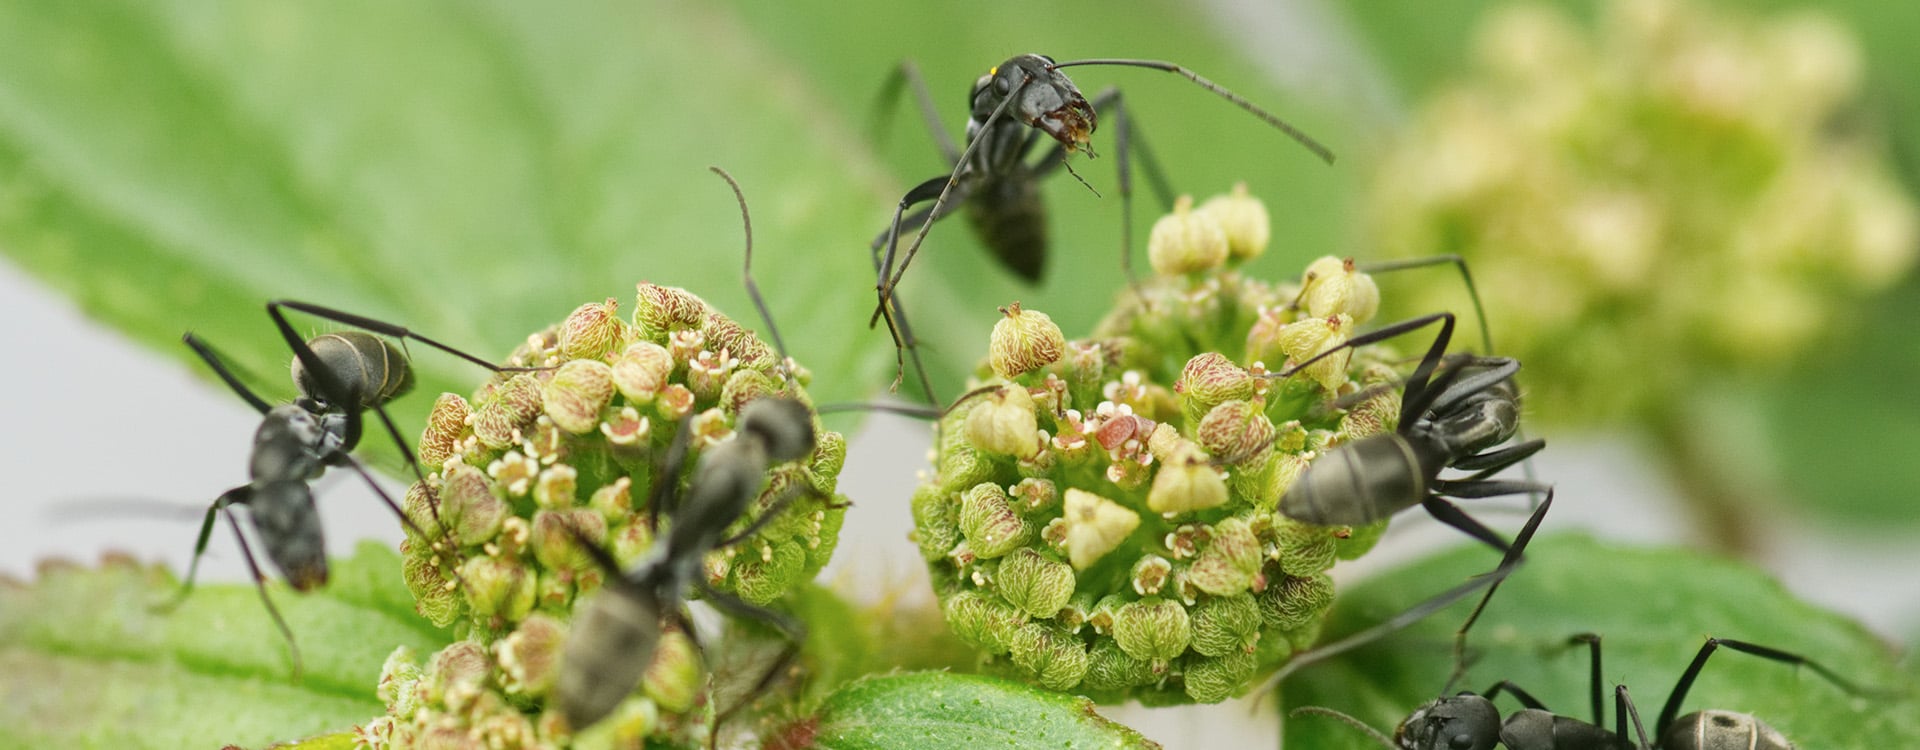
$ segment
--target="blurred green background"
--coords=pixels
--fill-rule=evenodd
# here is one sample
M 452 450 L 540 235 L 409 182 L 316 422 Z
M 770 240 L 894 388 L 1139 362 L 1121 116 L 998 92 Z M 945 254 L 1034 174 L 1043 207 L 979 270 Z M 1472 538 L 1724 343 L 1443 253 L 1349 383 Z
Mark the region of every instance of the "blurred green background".
M 309 6 L 94 0 L 64 3 L 0 3 L 0 253 L 101 320 L 198 373 L 178 336 L 190 328 L 221 346 L 270 398 L 290 398 L 285 351 L 260 307 L 270 297 L 309 300 L 401 323 L 492 358 L 581 303 L 613 297 L 629 310 L 637 280 L 690 287 L 739 319 L 752 319 L 738 276 L 741 235 L 734 201 L 705 168 L 718 163 L 740 178 L 753 211 L 757 274 L 794 355 L 812 367 L 821 401 L 870 398 L 890 381 L 893 354 L 884 331 L 864 327 L 874 299 L 865 248 L 906 186 L 946 170 L 907 99 L 876 132 L 876 93 L 900 59 L 917 61 L 950 133 L 963 129 L 965 92 L 976 76 L 1015 53 L 1175 60 L 1289 119 L 1339 154 L 1331 168 L 1268 127 L 1180 78 L 1141 69 L 1075 68 L 1074 79 L 1089 92 L 1121 85 L 1141 129 L 1178 189 L 1205 196 L 1245 179 L 1274 215 L 1274 248 L 1251 270 L 1283 279 L 1323 253 L 1372 258 L 1359 207 L 1382 156 L 1423 99 L 1467 68 L 1476 26 L 1494 3 L 963 3 L 719 3 L 577 4 L 344 2 Z M 1910 323 L 1920 315 L 1920 282 L 1910 276 L 1778 373 L 1706 395 L 1719 462 L 1778 475 L 1788 515 L 1851 528 L 1919 530 L 1920 456 L 1920 351 Z M 904 290 L 944 397 L 979 355 L 998 306 L 1014 300 L 1051 314 L 1071 336 L 1088 329 L 1122 286 L 1110 133 L 1094 136 L 1101 158 L 1074 164 L 1102 197 L 1062 176 L 1045 185 L 1056 248 L 1048 282 L 1028 288 L 993 266 L 960 221 L 936 226 Z M 1920 4 L 1839 0 L 1819 5 L 1857 35 L 1866 61 L 1867 91 L 1849 115 L 1886 140 L 1888 158 L 1910 193 L 1920 184 L 1920 95 L 1908 79 L 1920 66 Z M 452 358 L 420 355 L 420 392 L 468 391 L 479 375 Z M 32 473 L 49 449 L 23 428 L 0 453 L 8 474 Z M 1438 272 L 1382 278 L 1389 299 L 1398 285 L 1455 283 Z M 1142 237 L 1161 207 L 1141 188 L 1133 236 Z M 419 423 L 432 399 L 416 396 L 393 407 L 402 423 Z M 60 342 L 10 356 L 16 367 L 58 358 Z M 1763 13 L 1801 6 L 1770 0 L 1723 6 Z M 1560 2 L 1581 19 L 1597 15 L 1591 2 Z

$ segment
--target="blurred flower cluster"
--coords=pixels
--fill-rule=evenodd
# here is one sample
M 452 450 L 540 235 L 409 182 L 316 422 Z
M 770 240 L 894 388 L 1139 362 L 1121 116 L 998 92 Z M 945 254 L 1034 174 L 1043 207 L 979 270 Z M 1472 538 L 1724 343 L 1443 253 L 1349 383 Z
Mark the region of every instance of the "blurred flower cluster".
M 1379 308 L 1378 287 L 1349 261 L 1328 257 L 1311 264 L 1303 284 L 1273 284 L 1241 274 L 1237 266 L 1267 249 L 1269 230 L 1265 206 L 1241 188 L 1196 207 L 1185 197 L 1154 228 L 1148 246 L 1155 277 L 1133 289 L 1088 338 L 1069 341 L 1047 315 L 1015 304 L 1003 309 L 974 389 L 957 401 L 938 425 L 936 472 L 913 496 L 916 540 L 954 633 L 980 649 L 987 669 L 1111 702 L 1133 697 L 1148 703 L 1217 702 L 1243 691 L 1253 678 L 1313 642 L 1333 594 L 1328 568 L 1369 548 L 1384 524 L 1363 528 L 1309 526 L 1277 514 L 1277 501 L 1306 467 L 1333 446 L 1395 428 L 1399 396 L 1392 354 L 1374 346 L 1339 351 L 1285 379 L 1270 375 L 1344 344 Z
M 1711 374 L 1775 363 L 1822 340 L 1855 309 L 1854 299 L 1894 282 L 1912 263 L 1919 235 L 1914 207 L 1879 161 L 1878 150 L 1852 117 L 1863 70 L 1858 47 L 1841 26 L 1812 11 L 1759 20 L 1674 0 L 1617 0 L 1602 4 L 1597 32 L 1589 34 L 1557 10 L 1524 4 L 1494 12 L 1477 41 L 1477 73 L 1436 93 L 1380 170 L 1371 195 L 1371 232 L 1383 251 L 1409 255 L 1459 253 L 1481 279 L 1503 352 L 1527 362 L 1530 404 L 1550 422 L 1629 421 L 1663 408 Z M 1458 309 L 1459 296 L 1433 288 L 1404 298 L 1415 309 Z
M 481 387 L 472 399 L 442 394 L 420 440 L 420 461 L 432 474 L 409 491 L 405 509 L 417 528 L 403 544 L 406 579 L 421 614 L 465 637 L 422 663 L 404 649 L 389 659 L 379 688 L 390 713 L 361 729 L 361 744 L 376 747 L 562 747 L 568 732 L 555 712 L 540 712 L 555 681 L 571 615 L 609 576 L 582 547 L 590 540 L 627 568 L 647 554 L 657 533 L 648 502 L 660 480 L 683 486 L 703 449 L 733 438 L 739 409 L 756 398 L 777 394 L 806 401 L 800 386 L 809 377 L 754 335 L 685 290 L 641 283 L 631 325 L 620 317 L 614 300 L 583 305 L 558 326 L 532 336 L 507 362 L 535 370 L 502 373 Z M 844 437 L 815 427 L 819 443 L 810 458 L 773 469 L 761 495 L 727 535 L 737 534 L 784 495 L 793 498 L 776 519 L 705 560 L 708 583 L 752 603 L 767 603 L 814 577 L 836 545 L 846 503 L 833 493 L 846 452 Z M 648 735 L 673 736 L 704 720 L 693 708 L 705 682 L 695 648 L 685 634 L 668 631 L 638 693 L 596 731 L 638 743 Z M 669 477 L 655 477 L 656 462 L 681 430 L 688 430 L 688 459 Z M 812 486 L 811 493 L 787 492 L 798 483 Z

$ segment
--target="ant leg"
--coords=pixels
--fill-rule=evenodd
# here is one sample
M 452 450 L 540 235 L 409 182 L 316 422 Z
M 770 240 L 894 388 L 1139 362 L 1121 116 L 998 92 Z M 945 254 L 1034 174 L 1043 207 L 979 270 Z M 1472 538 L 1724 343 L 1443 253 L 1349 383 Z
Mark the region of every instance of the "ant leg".
M 1153 156 L 1144 139 L 1137 134 L 1133 120 L 1125 106 L 1122 93 L 1117 87 L 1109 87 L 1096 96 L 1090 105 L 1097 111 L 1110 107 L 1113 116 L 1116 150 L 1116 170 L 1123 217 L 1122 236 L 1122 268 L 1135 295 L 1145 303 L 1145 297 L 1132 261 L 1132 193 L 1130 152 L 1137 152 L 1150 185 L 1160 199 L 1166 210 L 1171 210 L 1174 200 L 1170 185 L 1159 163 Z M 1054 162 L 1042 161 L 1043 166 Z
M 1500 536 L 1437 494 L 1429 493 L 1422 501 L 1422 506 L 1437 520 L 1455 528 L 1503 553 L 1509 551 L 1510 547 Z
M 752 702 L 752 696 L 763 693 L 798 656 L 800 647 L 807 634 L 803 624 L 789 615 L 750 603 L 733 595 L 715 589 L 703 580 L 695 580 L 695 587 L 706 601 L 717 609 L 736 618 L 760 621 L 781 632 L 789 642 L 770 668 L 761 676 L 747 693 L 747 697 L 735 705 L 717 713 L 714 724 L 716 730 L 734 713 Z
M 211 345 L 189 332 L 183 335 L 182 341 L 196 353 L 232 391 L 238 395 L 263 416 L 271 410 L 271 405 L 247 387 L 225 363 L 223 359 Z
M 1476 606 L 1473 614 L 1456 635 L 1459 643 L 1464 643 L 1465 635 L 1491 598 L 1492 592 L 1525 560 L 1520 553 L 1531 540 L 1551 503 L 1551 496 L 1534 513 L 1516 536 L 1515 541 L 1496 568 L 1415 605 L 1390 619 L 1336 641 L 1295 655 L 1258 689 L 1249 694 L 1257 698 L 1274 689 L 1288 676 L 1302 668 L 1373 642 L 1405 628 L 1483 588 L 1489 589 Z
M 924 124 L 945 162 L 951 164 L 959 162 L 961 151 L 942 123 L 930 92 L 916 64 L 911 60 L 902 60 L 884 82 L 874 101 L 871 129 L 876 141 L 883 141 L 902 88 L 911 89 Z
M 1490 702 L 1503 692 L 1511 695 L 1526 708 L 1541 710 L 1549 710 L 1542 702 L 1509 680 L 1501 680 L 1480 694 Z
M 1453 264 L 1461 277 L 1468 293 L 1479 324 L 1485 355 L 1493 355 L 1495 351 L 1491 338 L 1489 324 L 1477 289 L 1467 264 L 1463 257 L 1457 254 L 1446 254 L 1419 258 L 1376 262 L 1357 266 L 1357 270 L 1371 274 L 1380 274 L 1444 264 Z
M 1454 480 L 1463 482 L 1480 481 L 1494 474 L 1529 458 L 1543 448 L 1545 444 L 1543 439 L 1534 439 L 1498 450 L 1475 455 L 1453 463 L 1452 468 L 1477 472 L 1463 480 Z
M 666 453 L 658 457 L 653 467 L 652 488 L 649 494 L 648 508 L 651 530 L 657 536 L 660 532 L 660 519 L 663 513 L 670 513 L 677 508 L 680 498 L 680 477 L 684 470 L 690 445 L 692 412 L 681 419 Z
M 1268 374 L 1268 378 L 1286 378 L 1319 361 L 1340 352 L 1399 336 L 1438 321 L 1441 327 L 1433 342 L 1407 381 L 1400 417 L 1400 423 L 1408 424 L 1431 407 L 1433 402 L 1445 388 L 1431 389 L 1429 383 L 1450 341 L 1456 317 L 1450 312 L 1440 312 L 1402 321 L 1353 337 L 1340 344 L 1281 371 Z
M 238 523 L 229 511 L 226 518 L 242 550 L 244 559 L 248 567 L 258 592 L 265 607 L 286 641 L 292 661 L 294 682 L 299 683 L 303 673 L 303 662 L 292 632 L 279 611 L 272 601 L 265 587 L 265 578 L 258 566 L 248 542 Z
M 1849 694 L 1858 695 L 1866 691 L 1827 667 L 1806 657 L 1766 646 L 1730 639 L 1709 637 L 1674 687 L 1655 725 L 1655 736 L 1663 735 L 1675 719 L 1686 694 L 1709 658 L 1720 646 L 1785 664 L 1808 667 Z
M 1621 684 L 1615 686 L 1616 718 L 1616 736 L 1625 739 L 1628 720 L 1630 719 L 1637 738 L 1637 750 L 1653 750 L 1652 744 L 1649 740 L 1639 715 L 1626 686 Z
M 1466 668 L 1465 658 L 1468 634 L 1508 574 L 1524 560 L 1524 553 L 1553 501 L 1553 491 L 1550 486 L 1545 489 L 1546 496 L 1517 534 L 1511 546 L 1506 549 L 1500 564 L 1496 569 L 1497 576 L 1491 582 L 1472 612 L 1455 634 L 1454 653 L 1454 670 L 1448 681 L 1449 688 L 1463 676 Z
M 233 504 L 244 504 L 251 490 L 251 486 L 241 486 L 228 491 L 219 496 L 207 509 L 199 532 L 187 575 L 179 592 L 170 600 L 150 607 L 150 611 L 161 614 L 169 613 L 174 610 L 188 598 L 192 591 L 197 577 L 198 566 L 210 541 L 210 536 L 218 514 Z
M 1592 723 L 1597 726 L 1604 724 L 1604 708 L 1602 674 L 1601 636 L 1594 633 L 1580 633 L 1569 638 L 1568 645 L 1586 643 L 1590 649 L 1590 700 L 1594 718 Z
M 1334 162 L 1334 156 L 1330 150 L 1290 124 L 1222 86 L 1200 76 L 1192 71 L 1171 62 L 1133 59 L 1087 59 L 1054 64 L 1053 68 L 1087 65 L 1104 65 L 1148 68 L 1176 74 L 1226 99 L 1281 131 L 1330 165 Z
M 817 498 L 824 497 L 823 493 L 809 484 L 792 485 L 773 500 L 763 512 L 742 531 L 715 544 L 714 549 L 729 547 L 751 537 L 784 512 L 798 496 L 804 495 Z
M 915 213 L 904 219 L 901 214 L 911 205 L 934 197 L 931 187 L 942 183 L 942 178 L 936 177 L 914 188 L 904 197 L 892 221 L 871 246 L 876 275 L 876 286 L 879 302 L 869 321 L 870 327 L 883 319 L 896 348 L 896 377 L 889 390 L 897 391 L 905 376 L 907 360 L 911 360 L 929 404 L 937 401 L 901 300 L 895 287 L 898 277 L 888 277 L 894 262 L 894 253 L 902 224 L 919 226 L 917 237 L 923 238 L 932 224 L 960 206 L 959 198 L 944 207 L 939 204 Z M 881 247 L 886 247 L 885 257 L 881 253 Z M 938 195 L 945 196 L 944 188 Z M 950 179 L 945 185 L 952 187 Z

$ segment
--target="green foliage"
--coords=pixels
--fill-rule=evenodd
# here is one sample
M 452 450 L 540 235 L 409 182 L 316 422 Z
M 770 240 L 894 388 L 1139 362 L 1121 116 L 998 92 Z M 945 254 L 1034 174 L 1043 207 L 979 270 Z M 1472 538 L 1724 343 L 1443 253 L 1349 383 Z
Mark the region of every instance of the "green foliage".
M 268 588 L 296 636 L 305 662 L 304 678 L 294 683 L 286 647 L 251 585 L 201 585 L 178 610 L 164 616 L 149 609 L 173 595 L 180 582 L 164 571 L 113 558 L 96 569 L 56 563 L 45 566 L 33 586 L 0 587 L 0 696 L 0 745 L 12 747 L 82 747 L 145 748 L 217 747 L 228 742 L 253 747 L 362 723 L 382 712 L 374 691 L 383 661 L 397 645 L 431 653 L 449 640 L 411 612 L 411 597 L 397 576 L 398 555 L 369 542 L 351 559 L 336 560 L 329 587 L 300 596 L 277 584 Z
M 1920 708 L 1914 675 L 1900 673 L 1885 645 L 1855 623 L 1795 599 L 1767 575 L 1746 566 L 1677 549 L 1642 549 L 1602 542 L 1580 535 L 1556 534 L 1535 539 L 1525 564 L 1503 585 L 1472 633 L 1470 648 L 1479 657 L 1457 689 L 1481 691 L 1502 678 L 1515 682 L 1560 713 L 1590 721 L 1587 650 L 1565 645 L 1572 634 L 1592 631 L 1603 636 L 1605 682 L 1627 684 L 1645 721 L 1653 721 L 1681 672 L 1708 635 L 1736 638 L 1801 654 L 1828 666 L 1865 688 L 1894 690 L 1895 694 L 1853 698 L 1810 671 L 1723 650 L 1714 656 L 1691 691 L 1684 709 L 1721 708 L 1753 713 L 1805 747 L 1895 747 L 1920 743 Z M 1473 604 L 1469 600 L 1444 611 L 1392 637 L 1295 673 L 1282 688 L 1286 708 L 1315 704 L 1348 713 L 1387 733 L 1420 704 L 1439 696 L 1451 669 L 1451 638 Z M 1416 601 L 1490 568 L 1494 562 L 1486 549 L 1466 547 L 1392 572 L 1341 592 L 1326 632 L 1329 640 L 1395 615 Z M 1286 746 L 1325 749 L 1377 747 L 1355 730 L 1323 717 L 1301 716 L 1286 721 Z M 1503 711 L 1519 708 L 1502 698 Z M 1609 696 L 1607 727 L 1613 726 Z
M 794 745 L 829 750 L 940 747 L 1060 748 L 1065 747 L 1159 748 L 1135 732 L 1098 716 L 1090 701 L 989 677 L 938 672 L 925 672 L 867 678 L 832 694 L 816 715 L 784 730 L 784 739 L 812 736 L 812 745 Z

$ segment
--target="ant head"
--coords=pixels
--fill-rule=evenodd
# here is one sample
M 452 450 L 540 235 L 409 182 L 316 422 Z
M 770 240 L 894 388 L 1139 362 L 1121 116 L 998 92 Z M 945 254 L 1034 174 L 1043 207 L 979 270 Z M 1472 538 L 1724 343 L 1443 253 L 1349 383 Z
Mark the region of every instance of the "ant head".
M 781 397 L 767 397 L 751 401 L 741 408 L 738 424 L 740 430 L 754 436 L 762 442 L 770 459 L 777 462 L 798 460 L 812 452 L 816 442 L 812 414 L 806 406 L 797 400 Z
M 1027 54 L 1015 57 L 996 67 L 974 85 L 973 117 L 984 122 L 1007 96 L 1018 96 L 1009 106 L 1008 114 L 1028 126 L 1045 133 L 1071 151 L 1085 150 L 1096 125 L 1096 112 L 1069 78 L 1054 67 L 1052 59 L 1041 55 Z
M 1491 750 L 1500 740 L 1501 718 L 1497 708 L 1486 698 L 1468 692 L 1454 696 L 1437 699 L 1416 710 L 1397 728 L 1394 738 L 1399 747 L 1409 750 Z
M 399 347 L 386 339 L 365 332 L 348 330 L 315 336 L 306 345 L 327 371 L 326 377 L 318 377 L 303 364 L 298 355 L 292 360 L 291 371 L 294 382 L 307 400 L 337 409 L 360 410 L 382 404 L 410 390 L 413 382 L 409 359 Z

